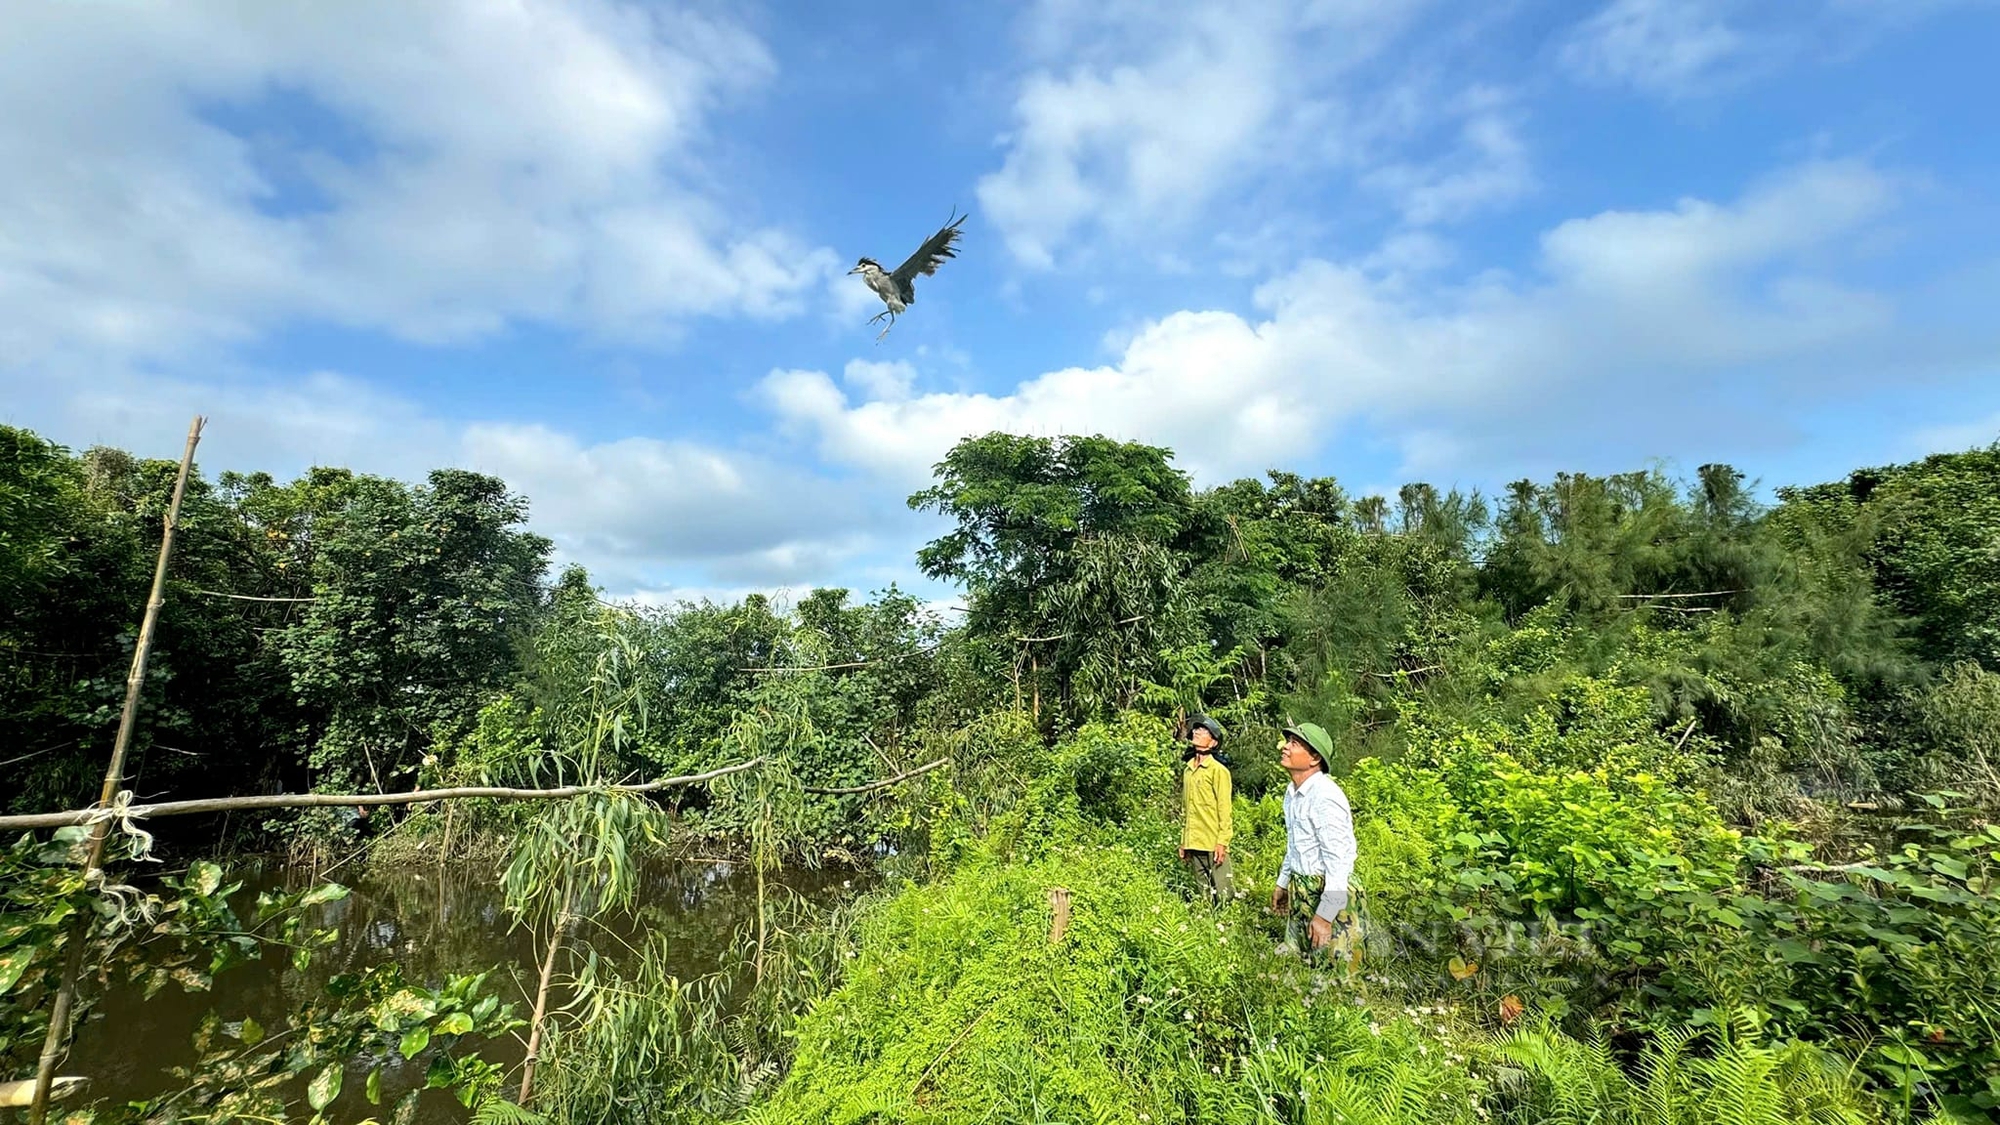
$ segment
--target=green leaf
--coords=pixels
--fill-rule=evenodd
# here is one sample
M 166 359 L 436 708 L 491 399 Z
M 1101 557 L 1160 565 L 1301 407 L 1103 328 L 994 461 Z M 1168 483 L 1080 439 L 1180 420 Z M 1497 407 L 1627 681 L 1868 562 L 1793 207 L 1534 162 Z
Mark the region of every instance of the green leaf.
M 33 958 L 34 947 L 24 947 L 10 950 L 4 954 L 0 954 L 0 996 L 4 996 L 14 985 L 25 971 Z
M 453 1013 L 440 1022 L 437 1030 L 443 1034 L 461 1035 L 469 1032 L 473 1029 L 474 1021 L 469 1014 L 461 1011 Z
M 309 1104 L 316 1112 L 324 1110 L 340 1094 L 343 1078 L 343 1063 L 336 1061 L 326 1065 L 310 1083 L 307 1090 L 307 1099 Z
M 455 1076 L 455 1069 L 450 1059 L 443 1052 L 433 1056 L 426 1070 L 426 1088 L 444 1088 L 451 1084 Z
M 365 1094 L 367 1101 L 372 1105 L 379 1105 L 381 1092 L 381 1071 L 379 1067 L 371 1070 L 366 1081 Z
M 192 863 L 186 885 L 200 895 L 204 897 L 212 896 L 220 888 L 224 873 L 220 866 L 210 861 L 199 860 Z
M 307 947 L 302 946 L 295 949 L 292 956 L 292 966 L 296 971 L 303 972 L 309 968 L 311 963 L 311 950 Z
M 261 1026 L 254 1018 L 246 1016 L 242 1023 L 238 1038 L 247 1046 L 253 1046 L 264 1039 L 264 1031 Z
M 420 1024 L 407 1032 L 402 1038 L 399 1049 L 405 1059 L 413 1060 L 427 1048 L 431 1035 L 430 1028 Z
M 348 887 L 335 883 L 326 883 L 315 887 L 303 895 L 299 901 L 301 907 L 313 906 L 345 899 L 350 893 Z
M 1923 1053 L 1909 1046 L 1895 1043 L 1888 1043 L 1878 1046 L 1877 1050 L 1885 1057 L 1902 1065 L 1923 1070 L 1928 1069 L 1929 1063 Z

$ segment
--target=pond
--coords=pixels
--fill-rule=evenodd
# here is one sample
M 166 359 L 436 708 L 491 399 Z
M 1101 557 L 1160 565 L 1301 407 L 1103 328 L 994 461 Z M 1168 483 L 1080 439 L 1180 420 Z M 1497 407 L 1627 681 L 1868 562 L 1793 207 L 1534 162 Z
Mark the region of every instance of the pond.
M 436 986 L 448 975 L 494 969 L 487 984 L 527 1019 L 540 963 L 535 941 L 503 909 L 496 864 L 453 862 L 385 871 L 337 870 L 324 877 L 351 888 L 348 898 L 317 907 L 309 923 L 338 927 L 338 942 L 318 952 L 310 969 L 299 973 L 278 953 L 218 975 L 211 993 L 184 993 L 171 984 L 148 1001 L 137 985 L 116 987 L 93 1008 L 58 1073 L 89 1076 L 90 1089 L 63 1109 L 102 1099 L 115 1103 L 152 1097 L 181 1085 L 167 1070 L 195 1063 L 194 1034 L 208 1012 L 227 1022 L 252 1016 L 267 1027 L 282 1026 L 285 1015 L 332 976 L 394 962 L 411 981 Z M 730 957 L 741 928 L 755 923 L 756 879 L 748 864 L 711 861 L 658 861 L 643 869 L 635 917 L 597 931 L 596 948 L 616 961 L 644 933 L 664 934 L 675 953 L 672 971 L 685 978 L 710 972 Z M 423 1067 L 394 1065 L 384 1067 L 380 1109 L 343 1093 L 334 1119 L 358 1120 L 372 1112 L 386 1121 L 397 1097 L 423 1085 Z M 785 871 L 774 882 L 821 903 L 831 902 L 859 890 L 863 878 L 847 870 Z M 312 886 L 312 872 L 279 864 L 230 862 L 231 878 L 243 880 L 244 913 L 259 890 Z M 429 1123 L 462 1122 L 468 1114 L 448 1092 L 426 1091 L 417 1120 Z M 521 1060 L 525 1042 L 511 1039 L 489 1046 L 485 1056 L 511 1068 Z M 356 1066 L 345 1086 L 357 1092 L 366 1069 Z

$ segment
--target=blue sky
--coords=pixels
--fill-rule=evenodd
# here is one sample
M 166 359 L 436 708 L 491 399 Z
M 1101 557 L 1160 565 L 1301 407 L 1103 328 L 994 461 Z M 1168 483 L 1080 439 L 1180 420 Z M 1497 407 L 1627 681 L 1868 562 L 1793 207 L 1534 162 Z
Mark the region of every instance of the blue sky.
M 912 552 L 938 525 L 902 502 L 956 438 L 984 431 L 1097 432 L 1169 445 L 1202 485 L 1278 467 L 1336 475 L 1353 491 L 1391 490 L 1407 479 L 1494 491 L 1517 477 L 1728 461 L 1771 486 L 2000 439 L 2000 137 L 1990 124 L 2000 4 L 1975 0 L 1607 0 L 1457 4 L 1380 0 L 1148 3 L 678 5 L 605 1 L 10 3 L 0 55 L 0 418 L 78 447 L 100 442 L 171 457 L 192 413 L 210 416 L 203 466 L 294 473 L 316 462 L 416 478 L 446 464 L 498 473 L 533 500 L 533 522 L 612 593 L 656 600 L 891 582 L 947 598 L 913 572 Z M 970 212 L 959 249 L 884 341 L 864 322 L 880 306 L 846 270 L 859 255 L 900 262 L 956 208 Z

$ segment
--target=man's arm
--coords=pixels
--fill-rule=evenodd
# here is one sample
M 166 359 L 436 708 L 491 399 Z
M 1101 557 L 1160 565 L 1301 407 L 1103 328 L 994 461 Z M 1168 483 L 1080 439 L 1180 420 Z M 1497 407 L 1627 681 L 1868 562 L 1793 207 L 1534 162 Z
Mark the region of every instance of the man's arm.
M 1315 914 L 1330 921 L 1347 905 L 1348 885 L 1356 859 L 1357 853 L 1350 812 L 1342 802 L 1329 798 L 1315 811 L 1314 826 L 1323 856 L 1327 857 L 1326 884 Z

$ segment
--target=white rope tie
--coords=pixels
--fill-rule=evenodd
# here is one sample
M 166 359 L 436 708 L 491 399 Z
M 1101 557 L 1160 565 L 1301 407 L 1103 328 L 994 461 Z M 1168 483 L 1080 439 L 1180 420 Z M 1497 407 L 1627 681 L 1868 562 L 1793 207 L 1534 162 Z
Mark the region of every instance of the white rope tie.
M 132 807 L 134 795 L 130 789 L 119 791 L 110 805 L 93 808 L 85 822 L 86 827 L 115 821 L 118 829 L 127 839 L 130 858 L 137 862 L 162 862 L 151 854 L 155 838 L 135 823 L 136 819 L 144 817 L 145 812 L 135 812 Z M 86 872 L 86 878 L 95 883 L 103 875 L 100 868 Z

